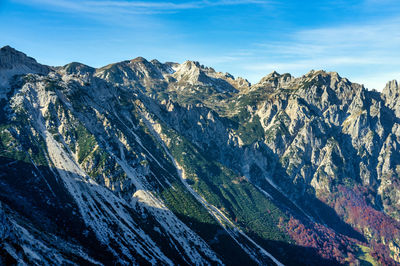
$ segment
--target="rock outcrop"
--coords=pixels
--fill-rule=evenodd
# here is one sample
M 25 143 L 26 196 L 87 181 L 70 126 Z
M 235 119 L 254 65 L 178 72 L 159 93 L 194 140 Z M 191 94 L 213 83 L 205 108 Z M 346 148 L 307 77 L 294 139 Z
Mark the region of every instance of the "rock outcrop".
M 290 265 L 371 263 L 394 264 L 399 261 L 400 231 L 400 121 L 399 88 L 396 81 L 389 82 L 382 93 L 370 90 L 339 76 L 337 72 L 312 71 L 300 77 L 274 72 L 252 85 L 248 81 L 204 66 L 197 62 L 165 63 L 140 57 L 96 69 L 76 62 L 60 67 L 44 66 L 9 46 L 0 50 L 0 74 L 2 87 L 0 123 L 0 231 L 0 263 L 57 264 L 193 264 L 266 265 L 283 263 Z
M 0 49 L 0 88 L 8 87 L 10 78 L 11 78 L 15 75 L 19 75 L 31 73 L 40 74 L 44 75 L 48 73 L 50 69 L 49 67 L 42 65 L 36 62 L 36 60 L 32 58 L 25 55 L 24 53 L 20 52 L 9 46 L 5 46 Z

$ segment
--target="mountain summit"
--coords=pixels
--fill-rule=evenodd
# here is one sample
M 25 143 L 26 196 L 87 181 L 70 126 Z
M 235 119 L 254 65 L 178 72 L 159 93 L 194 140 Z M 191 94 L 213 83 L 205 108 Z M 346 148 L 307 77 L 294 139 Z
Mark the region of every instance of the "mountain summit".
M 382 92 L 370 91 L 334 72 L 312 71 L 300 77 L 273 72 L 255 84 L 192 61 L 181 63 L 165 63 L 140 57 L 95 68 L 75 62 L 59 67 L 46 66 L 6 45 L 0 49 L 1 106 L 0 123 L 0 264 L 14 264 L 167 265 L 395 265 L 400 263 L 400 121 L 399 89 L 397 81 L 390 82 Z
M 5 46 L 0 49 L 0 87 L 6 87 L 9 85 L 8 82 L 11 77 L 15 75 L 26 74 L 30 73 L 45 74 L 49 73 L 49 67 L 40 64 L 36 62 L 36 60 L 32 58 L 27 56 L 24 53 L 20 52 L 9 46 Z

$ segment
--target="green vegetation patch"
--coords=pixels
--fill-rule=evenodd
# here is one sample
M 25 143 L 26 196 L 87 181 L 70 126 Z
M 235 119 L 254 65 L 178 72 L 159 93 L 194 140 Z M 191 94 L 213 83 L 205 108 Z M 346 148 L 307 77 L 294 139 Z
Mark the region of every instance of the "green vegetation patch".
M 232 118 L 234 122 L 236 131 L 244 143 L 245 145 L 249 145 L 255 142 L 262 140 L 264 137 L 264 130 L 260 122 L 260 118 L 256 115 L 251 115 L 246 109 L 242 109 L 237 115 Z
M 364 266 L 371 265 L 376 266 L 380 264 L 370 255 L 371 249 L 368 247 L 357 244 L 357 246 L 359 249 L 357 255 L 357 259 L 361 260 L 360 261 L 360 265 Z
M 45 82 L 45 87 L 44 85 L 45 91 L 52 91 L 61 90 L 64 88 L 60 86 L 57 81 L 48 79 Z
M 173 140 L 170 144 L 170 149 L 172 154 L 177 161 L 185 170 L 185 177 L 190 180 L 195 190 L 210 203 L 222 211 L 233 221 L 245 231 L 262 239 L 289 242 L 291 238 L 278 228 L 280 218 L 287 219 L 286 215 L 245 178 L 240 176 L 236 173 L 217 162 L 212 160 L 209 156 L 200 152 L 188 141 L 184 138 L 176 135 L 174 131 L 170 130 L 163 130 Z
M 85 158 L 93 151 L 97 144 L 97 142 L 94 136 L 81 124 L 79 124 L 76 129 L 76 134 L 78 146 L 78 163 L 82 163 Z

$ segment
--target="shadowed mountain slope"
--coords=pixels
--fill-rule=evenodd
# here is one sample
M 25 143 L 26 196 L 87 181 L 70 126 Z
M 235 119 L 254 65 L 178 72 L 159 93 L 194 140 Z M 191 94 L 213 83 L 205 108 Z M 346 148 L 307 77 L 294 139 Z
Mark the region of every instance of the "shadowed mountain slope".
M 248 81 L 204 66 L 197 62 L 165 63 L 140 57 L 96 69 L 76 62 L 60 67 L 47 67 L 8 46 L 0 52 L 1 101 L 0 126 L 0 238 L 0 262 L 5 263 L 52 264 L 114 264 L 245 265 L 398 264 L 400 252 L 399 191 L 400 157 L 399 149 L 400 133 L 399 88 L 396 81 L 390 82 L 382 92 L 370 91 L 334 72 L 312 71 L 300 77 L 273 72 L 252 86 Z

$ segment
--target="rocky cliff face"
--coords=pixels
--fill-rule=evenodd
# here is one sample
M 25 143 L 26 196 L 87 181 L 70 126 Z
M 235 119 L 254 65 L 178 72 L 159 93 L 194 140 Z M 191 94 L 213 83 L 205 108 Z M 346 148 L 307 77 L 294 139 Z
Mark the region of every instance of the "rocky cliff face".
M 0 88 L 5 88 L 9 87 L 9 80 L 15 75 L 25 74 L 30 73 L 43 74 L 47 74 L 51 68 L 37 63 L 35 59 L 27 56 L 23 53 L 17 51 L 9 46 L 6 46 L 0 49 Z
M 78 63 L 52 68 L 38 64 L 35 60 L 9 47 L 3 47 L 0 54 L 0 74 L 2 81 L 0 128 L 0 203 L 1 236 L 0 255 L 2 263 L 71 264 L 226 264 L 230 265 L 267 264 L 334 264 L 365 263 L 396 264 L 399 260 L 400 233 L 399 154 L 400 129 L 399 88 L 395 81 L 389 83 L 382 93 L 371 91 L 334 73 L 312 71 L 301 77 L 273 72 L 254 85 L 245 80 L 201 65 L 197 62 L 165 63 L 138 58 L 113 64 L 97 69 Z

